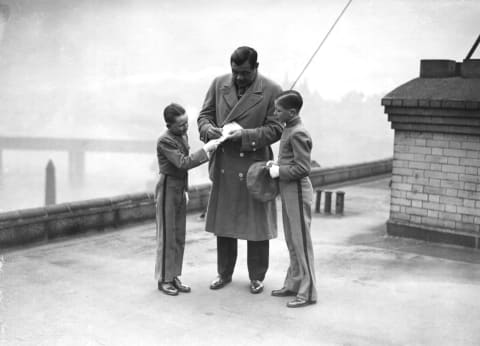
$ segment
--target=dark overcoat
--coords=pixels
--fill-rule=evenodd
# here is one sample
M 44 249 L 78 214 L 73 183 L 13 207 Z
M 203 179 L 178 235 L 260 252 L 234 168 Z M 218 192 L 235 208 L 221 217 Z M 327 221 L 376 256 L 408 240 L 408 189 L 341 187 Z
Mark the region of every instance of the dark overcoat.
M 252 198 L 247 189 L 246 182 L 246 174 L 251 164 L 258 161 L 265 161 L 273 158 L 272 151 L 270 145 L 280 139 L 282 131 L 282 126 L 274 115 L 274 99 L 281 91 L 280 86 L 266 78 L 258 74 L 255 80 L 239 100 L 233 83 L 231 73 L 215 79 L 208 90 L 203 106 L 198 118 L 200 137 L 204 142 L 208 141 L 207 131 L 211 127 L 221 127 L 230 122 L 236 122 L 243 127 L 241 140 L 228 140 L 219 146 L 210 161 L 209 170 L 212 186 L 206 218 L 206 231 L 213 233 L 218 236 L 257 241 L 271 239 L 277 237 L 276 205 L 275 201 L 261 202 Z

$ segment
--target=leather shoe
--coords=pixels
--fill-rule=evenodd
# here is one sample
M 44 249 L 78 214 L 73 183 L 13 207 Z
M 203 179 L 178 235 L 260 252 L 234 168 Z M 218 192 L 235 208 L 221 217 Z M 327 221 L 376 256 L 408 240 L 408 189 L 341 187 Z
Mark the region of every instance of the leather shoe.
M 173 284 L 176 289 L 180 292 L 184 293 L 188 293 L 191 292 L 191 288 L 187 285 L 183 284 L 182 283 L 178 277 L 175 277 L 173 281 Z
M 158 285 L 158 289 L 168 295 L 175 296 L 179 294 L 178 289 L 174 286 L 172 282 L 160 282 L 159 280 Z
M 297 293 L 287 289 L 288 288 L 282 287 L 281 289 L 273 290 L 271 293 L 272 296 L 279 297 L 296 296 L 297 294 Z
M 294 300 L 287 303 L 287 307 L 291 308 L 295 308 L 302 307 L 316 303 L 316 301 L 308 300 L 302 298 L 296 297 Z
M 259 280 L 251 280 L 250 290 L 252 294 L 257 294 L 262 292 L 264 287 L 263 284 L 263 282 Z
M 226 285 L 232 281 L 231 277 L 227 278 L 226 278 L 219 276 L 210 284 L 210 289 L 214 290 L 223 288 Z

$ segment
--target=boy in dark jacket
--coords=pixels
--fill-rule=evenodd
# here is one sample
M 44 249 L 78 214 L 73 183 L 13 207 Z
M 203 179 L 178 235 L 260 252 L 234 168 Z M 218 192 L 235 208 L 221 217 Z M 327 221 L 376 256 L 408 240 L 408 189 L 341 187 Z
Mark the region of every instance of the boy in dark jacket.
M 299 113 L 303 103 L 302 96 L 296 91 L 290 90 L 282 93 L 275 99 L 275 114 L 280 122 L 285 123 L 285 128 L 281 136 L 278 163 L 274 163 L 269 170 L 271 178 L 279 178 L 279 185 L 282 204 L 282 213 L 285 238 L 290 257 L 290 262 L 283 288 L 272 291 L 272 295 L 278 297 L 295 296 L 294 300 L 287 303 L 287 307 L 296 308 L 316 303 L 317 295 L 315 284 L 314 255 L 310 233 L 311 213 L 311 206 L 313 198 L 313 191 L 309 175 L 311 167 L 311 159 L 312 141 L 309 134 L 302 124 Z
M 181 283 L 179 276 L 181 275 L 185 242 L 186 224 L 186 212 L 188 181 L 188 175 L 187 171 L 208 161 L 210 153 L 214 151 L 218 145 L 219 140 L 212 140 L 205 144 L 202 149 L 190 154 L 187 135 L 188 125 L 188 116 L 182 106 L 172 103 L 164 109 L 164 119 L 168 129 L 159 138 L 157 144 L 157 153 L 160 175 L 155 191 L 156 207 L 156 234 L 157 244 L 155 274 L 155 278 L 158 282 L 158 289 L 168 295 L 176 295 L 180 292 L 191 292 L 190 287 Z

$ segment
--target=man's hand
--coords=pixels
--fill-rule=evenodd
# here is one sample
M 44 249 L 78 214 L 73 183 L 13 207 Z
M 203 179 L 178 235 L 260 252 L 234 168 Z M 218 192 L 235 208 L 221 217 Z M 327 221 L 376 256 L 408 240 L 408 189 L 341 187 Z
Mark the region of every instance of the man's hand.
M 220 138 L 222 135 L 222 129 L 215 127 L 211 126 L 207 131 L 207 136 L 209 140 Z
M 227 139 L 234 140 L 238 140 L 242 138 L 242 130 L 240 129 L 239 129 L 231 131 L 227 136 Z

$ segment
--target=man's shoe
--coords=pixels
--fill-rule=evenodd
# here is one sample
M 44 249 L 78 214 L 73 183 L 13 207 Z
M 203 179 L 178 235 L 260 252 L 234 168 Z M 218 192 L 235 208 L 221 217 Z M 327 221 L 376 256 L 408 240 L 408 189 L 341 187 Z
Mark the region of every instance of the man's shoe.
M 287 289 L 288 288 L 283 287 L 282 288 L 277 290 L 273 290 L 271 293 L 272 296 L 279 297 L 296 296 L 297 294 L 297 293 Z
M 210 284 L 210 289 L 214 290 L 223 288 L 226 285 L 232 281 L 232 277 L 226 278 L 219 276 Z
M 158 285 L 158 289 L 168 295 L 175 296 L 179 294 L 178 289 L 174 286 L 172 282 L 160 282 L 159 280 Z
M 296 297 L 294 300 L 287 303 L 287 307 L 291 308 L 295 308 L 302 307 L 316 303 L 316 301 L 308 300 L 302 298 Z
M 175 277 L 173 281 L 173 284 L 176 289 L 180 292 L 184 293 L 188 293 L 191 292 L 191 288 L 187 285 L 182 284 L 182 283 L 178 277 Z
M 264 287 L 263 284 L 263 282 L 259 280 L 251 280 L 250 290 L 252 294 L 257 294 L 262 292 Z

